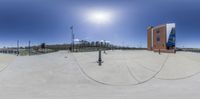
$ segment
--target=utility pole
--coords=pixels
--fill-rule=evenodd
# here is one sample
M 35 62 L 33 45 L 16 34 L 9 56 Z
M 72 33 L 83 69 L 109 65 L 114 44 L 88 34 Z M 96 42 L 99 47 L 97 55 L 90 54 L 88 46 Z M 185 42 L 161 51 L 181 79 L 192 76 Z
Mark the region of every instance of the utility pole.
M 71 31 L 72 38 L 71 47 L 71 51 L 74 52 L 74 35 L 73 30 L 73 26 L 70 27 Z
M 103 46 L 104 44 L 104 54 L 106 54 L 106 47 L 107 49 L 106 45 L 106 41 L 104 40 L 103 39 L 104 43 Z
M 176 53 L 176 44 L 177 46 L 176 37 L 176 30 L 174 28 L 175 35 L 174 39 L 175 45 L 174 53 Z
M 29 48 L 29 57 L 30 55 L 30 49 L 31 49 L 30 45 L 31 41 L 29 41 L 28 50 Z
M 19 54 L 19 40 L 17 40 L 17 57 Z

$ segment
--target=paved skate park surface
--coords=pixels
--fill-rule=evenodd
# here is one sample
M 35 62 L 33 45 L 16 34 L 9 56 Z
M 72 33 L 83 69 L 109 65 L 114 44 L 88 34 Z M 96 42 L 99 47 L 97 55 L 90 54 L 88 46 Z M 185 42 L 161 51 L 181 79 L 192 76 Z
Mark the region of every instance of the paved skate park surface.
M 162 69 L 158 74 L 156 77 L 156 78 L 172 80 L 175 80 L 187 78 L 194 75 L 199 73 L 200 71 L 200 55 L 199 53 L 183 52 L 179 52 L 176 54 L 169 54 L 168 60 L 166 62 Z
M 165 62 L 167 58 L 167 54 L 159 55 L 151 52 L 145 51 L 123 51 L 117 50 L 119 51 L 108 51 L 107 54 L 102 54 L 102 58 L 104 62 L 103 61 L 102 66 L 98 66 L 97 62 L 98 58 L 97 59 L 98 53 L 96 52 L 74 53 L 74 55 L 77 60 L 82 71 L 87 77 L 92 79 L 97 82 L 109 85 L 133 85 L 142 83 L 147 81 L 153 78 L 161 69 Z
M 16 57 L 17 56 L 5 54 L 0 54 L 0 71 L 3 71 L 13 60 L 14 62 L 14 60 Z
M 186 99 L 190 98 L 195 99 L 199 99 L 200 95 L 199 93 L 200 89 L 200 74 L 197 73 L 200 71 L 200 54 L 196 53 L 184 52 L 178 52 L 174 54 L 161 53 L 161 55 L 150 51 L 125 51 L 118 50 L 114 51 L 107 51 L 107 55 L 102 53 L 102 58 L 104 62 L 100 67 L 96 62 L 98 58 L 98 52 L 94 52 L 70 53 L 65 51 L 61 51 L 42 55 L 28 56 L 22 56 L 14 57 L 13 61 L 11 62 L 12 59 L 8 59 L 10 63 L 7 66 L 4 70 L 0 72 L 0 95 L 2 99 L 6 99 L 10 98 L 14 99 L 18 98 L 23 99 L 37 98 L 38 99 L 67 99 L 65 98 L 74 99 L 117 99 L 126 98 L 131 99 L 135 97 L 141 99 L 158 99 L 162 98 L 167 99 L 171 98 L 174 99 Z M 1 60 L 0 62 L 3 63 L 4 58 L 0 58 Z

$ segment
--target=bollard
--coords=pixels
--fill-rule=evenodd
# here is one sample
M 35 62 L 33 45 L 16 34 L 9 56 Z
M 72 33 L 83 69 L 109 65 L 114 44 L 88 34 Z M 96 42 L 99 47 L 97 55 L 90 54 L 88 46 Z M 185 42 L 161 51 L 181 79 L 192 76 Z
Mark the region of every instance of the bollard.
M 159 55 L 160 53 L 160 48 L 159 50 Z
M 100 67 L 103 62 L 101 56 L 101 50 L 99 50 L 98 61 L 97 62 L 99 65 Z

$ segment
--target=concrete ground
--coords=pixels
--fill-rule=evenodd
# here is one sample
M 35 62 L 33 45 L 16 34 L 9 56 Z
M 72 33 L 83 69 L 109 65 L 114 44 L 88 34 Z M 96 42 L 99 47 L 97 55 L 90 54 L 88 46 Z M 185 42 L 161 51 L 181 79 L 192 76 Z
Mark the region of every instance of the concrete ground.
M 146 51 L 122 51 L 119 50 L 115 51 L 107 51 L 107 55 L 102 53 L 102 57 L 103 61 L 102 66 L 98 66 L 97 62 L 98 58 L 98 52 L 94 52 L 76 53 L 73 54 L 77 60 L 82 71 L 87 77 L 97 82 L 102 83 L 108 85 L 134 85 L 142 83 L 147 81 L 151 79 L 160 71 L 163 66 L 163 65 L 167 58 L 167 54 L 165 54 L 159 55 L 152 52 Z
M 183 52 L 179 52 L 176 54 L 169 54 L 169 56 L 161 71 L 160 71 L 158 75 L 156 75 L 156 78 L 163 79 L 171 80 L 175 80 L 187 78 L 195 75 L 199 73 L 200 71 L 200 53 Z
M 96 62 L 97 60 L 97 52 L 81 53 L 76 53 L 72 54 L 65 51 L 57 52 L 43 55 L 31 56 L 20 56 L 13 60 L 9 59 L 7 60 L 12 61 L 4 70 L 0 72 L 0 97 L 3 99 L 33 99 L 78 99 L 125 99 L 130 99 L 134 98 L 141 99 L 186 99 L 190 98 L 195 99 L 200 99 L 200 73 L 198 75 L 200 63 L 199 65 L 200 54 L 196 54 L 187 52 L 179 52 L 176 54 L 164 54 L 158 55 L 158 53 L 151 52 L 147 51 L 108 51 L 106 55 L 102 54 L 103 60 L 104 62 L 102 66 L 98 66 Z M 180 80 L 162 80 L 164 79 L 178 79 Z M 184 77 L 185 79 L 179 79 Z
M 17 56 L 6 54 L 0 54 L 0 71 L 3 71 L 13 60 L 14 62 L 14 60 L 16 57 Z

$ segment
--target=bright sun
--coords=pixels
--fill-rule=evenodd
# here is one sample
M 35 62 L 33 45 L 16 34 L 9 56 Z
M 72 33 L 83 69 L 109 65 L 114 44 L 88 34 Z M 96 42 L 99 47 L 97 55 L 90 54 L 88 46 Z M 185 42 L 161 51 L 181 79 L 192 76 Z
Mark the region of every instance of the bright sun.
M 94 12 L 90 12 L 88 16 L 89 20 L 92 22 L 99 24 L 105 24 L 110 22 L 112 18 L 112 13 L 103 11 L 92 11 Z

